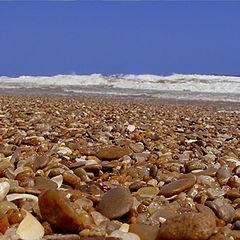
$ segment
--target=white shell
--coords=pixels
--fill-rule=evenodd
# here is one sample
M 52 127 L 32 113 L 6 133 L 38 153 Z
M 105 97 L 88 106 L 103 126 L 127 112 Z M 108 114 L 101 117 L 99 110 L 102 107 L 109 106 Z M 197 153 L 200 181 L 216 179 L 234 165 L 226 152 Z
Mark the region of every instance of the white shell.
M 16 232 L 23 240 L 40 240 L 44 235 L 44 229 L 42 225 L 40 223 L 33 215 L 26 211 L 26 215 L 19 225 Z
M 0 201 L 2 201 L 6 196 L 9 191 L 10 187 L 10 184 L 9 183 L 4 181 L 5 182 L 0 182 Z

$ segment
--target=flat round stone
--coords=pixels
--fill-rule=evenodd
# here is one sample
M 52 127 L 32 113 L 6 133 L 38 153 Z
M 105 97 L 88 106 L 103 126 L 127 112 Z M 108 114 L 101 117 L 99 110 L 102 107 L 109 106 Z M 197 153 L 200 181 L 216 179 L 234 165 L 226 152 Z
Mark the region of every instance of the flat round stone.
M 191 187 L 195 184 L 195 178 L 191 177 L 186 177 L 188 178 L 179 179 L 168 184 L 162 187 L 159 192 L 160 195 L 169 196 L 171 196 L 179 193 Z
M 122 187 L 118 187 L 114 188 L 105 193 L 103 197 L 98 205 L 97 209 L 105 216 L 112 219 L 118 218 L 126 214 L 131 208 L 133 203 L 133 199 L 130 192 L 127 188 Z

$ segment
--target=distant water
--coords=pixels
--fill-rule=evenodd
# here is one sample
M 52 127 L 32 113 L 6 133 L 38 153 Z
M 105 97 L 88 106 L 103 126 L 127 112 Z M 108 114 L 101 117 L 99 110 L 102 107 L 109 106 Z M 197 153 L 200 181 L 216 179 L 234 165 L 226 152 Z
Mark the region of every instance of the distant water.
M 109 75 L 105 74 L 92 74 L 90 75 L 67 75 L 45 76 L 22 76 L 14 78 L 3 76 L 0 77 L 0 89 L 10 91 L 26 91 L 31 89 L 35 89 L 39 92 L 54 91 L 60 92 L 67 95 L 72 94 L 76 95 L 82 93 L 126 96 L 130 95 L 137 96 L 148 96 L 156 98 L 167 98 L 195 100 L 227 101 L 230 102 L 240 102 L 240 77 L 238 76 L 201 75 L 194 74 L 190 75 L 182 74 L 173 74 L 168 76 L 150 75 L 120 74 Z

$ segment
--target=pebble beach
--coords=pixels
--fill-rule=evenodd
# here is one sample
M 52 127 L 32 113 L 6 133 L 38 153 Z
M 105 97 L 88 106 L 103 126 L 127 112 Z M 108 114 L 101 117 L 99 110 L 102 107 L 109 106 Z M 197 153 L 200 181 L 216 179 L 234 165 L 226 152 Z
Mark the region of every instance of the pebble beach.
M 40 240 L 116 240 L 231 240 L 240 239 L 240 122 L 239 103 L 198 102 L 161 100 L 155 102 L 140 100 L 90 97 L 30 96 L 2 94 L 0 98 L 0 240 Z

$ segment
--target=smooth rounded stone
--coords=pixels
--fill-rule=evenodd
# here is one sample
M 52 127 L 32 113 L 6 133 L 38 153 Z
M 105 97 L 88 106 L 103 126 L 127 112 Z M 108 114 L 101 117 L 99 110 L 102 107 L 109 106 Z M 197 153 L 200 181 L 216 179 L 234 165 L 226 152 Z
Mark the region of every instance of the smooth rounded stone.
M 127 128 L 128 131 L 132 132 L 137 128 L 133 125 L 128 125 Z
M 113 231 L 109 236 L 112 237 L 119 238 L 123 240 L 140 240 L 140 237 L 134 233 L 128 233 L 118 230 Z
M 10 186 L 9 182 L 5 181 L 1 182 L 0 183 L 0 201 L 4 200 L 4 199 L 9 191 L 10 190 Z
M 87 173 L 84 169 L 80 167 L 81 168 L 78 168 L 74 170 L 74 174 L 79 177 L 80 177 L 81 180 L 85 182 L 87 182 L 91 181 L 87 174 Z
M 235 210 L 232 206 L 231 204 L 226 204 L 216 208 L 216 213 L 220 219 L 222 219 L 227 223 L 231 223 L 234 218 L 235 214 Z
M 233 189 L 229 190 L 226 194 L 226 197 L 232 200 L 239 198 L 240 198 L 240 193 L 238 189 Z
M 88 172 L 100 172 L 98 171 L 102 169 L 102 168 L 101 164 L 91 164 L 83 166 L 83 169 Z
M 229 179 L 231 176 L 231 171 L 227 165 L 223 165 L 225 166 L 221 166 L 218 170 L 217 174 L 217 178 L 221 185 L 222 185 L 226 184 Z
M 161 195 L 168 196 L 166 197 L 171 196 L 177 194 L 186 190 L 192 187 L 195 183 L 195 178 L 191 177 L 189 177 L 187 178 L 179 179 L 165 185 L 160 189 L 159 194 Z
M 129 146 L 135 153 L 140 153 L 144 151 L 144 144 L 141 142 L 137 142 L 139 143 L 130 143 Z
M 38 156 L 35 160 L 33 164 L 33 167 L 35 171 L 39 169 L 42 169 L 47 166 L 47 165 L 50 161 L 50 157 L 46 155 L 40 155 L 42 156 Z
M 105 229 L 108 235 L 110 235 L 113 231 L 118 230 L 119 230 L 120 226 L 120 225 L 115 223 L 111 221 L 105 221 L 101 222 L 100 226 L 103 226 Z
M 172 218 L 178 215 L 177 214 L 176 212 L 175 212 L 171 209 L 160 209 L 156 210 L 149 218 L 150 223 L 151 221 L 151 225 L 155 225 L 159 226 L 159 224 L 167 220 L 168 219 Z
M 216 186 L 216 182 L 214 178 L 209 176 L 202 175 L 198 175 L 200 176 L 197 176 L 197 183 L 203 186 L 208 187 L 214 187 Z
M 122 187 L 118 186 L 120 187 L 113 188 L 104 194 L 104 195 L 97 207 L 97 210 L 103 214 L 105 216 L 112 219 L 118 218 L 126 214 L 131 208 L 133 204 L 133 200 L 132 196 L 130 192 L 127 188 Z
M 137 163 L 145 163 L 148 159 L 150 154 L 148 153 L 134 153 L 133 155 L 133 159 L 137 161 Z
M 68 171 L 64 171 L 66 172 L 63 172 L 62 177 L 63 175 L 63 180 L 68 183 L 72 186 L 74 187 L 78 186 L 81 181 L 81 178 L 80 178 L 76 175 Z
M 206 165 L 202 162 L 198 160 L 193 160 L 195 161 L 191 161 L 187 163 L 187 166 L 188 170 L 192 171 L 193 170 L 197 170 L 201 169 L 201 170 L 206 168 Z
M 156 165 L 154 165 L 150 168 L 150 172 L 149 173 L 151 177 L 155 178 L 157 174 L 158 168 Z
M 41 176 L 37 176 L 34 181 L 35 181 L 35 188 L 41 189 L 42 190 L 53 189 L 57 189 L 58 186 L 57 183 L 56 183 L 48 178 L 49 177 Z
M 217 169 L 215 168 L 211 168 L 204 170 L 194 173 L 194 175 L 198 176 L 199 175 L 204 175 L 213 177 L 216 176 L 217 172 Z
M 240 230 L 240 220 L 237 220 L 234 224 L 235 229 Z
M 129 228 L 129 232 L 131 232 L 137 234 L 140 238 L 142 240 L 156 240 L 158 235 L 159 229 L 159 227 L 158 226 L 154 226 L 143 224 L 137 223 L 135 224 L 130 224 Z
M 135 193 L 141 196 L 142 197 L 152 197 L 158 195 L 159 191 L 159 188 L 157 187 L 143 187 L 139 189 L 137 189 L 139 190 Z
M 58 231 L 63 232 L 70 232 L 74 231 L 79 230 L 82 223 L 80 218 L 78 215 L 71 206 L 70 199 L 66 198 L 62 192 L 55 190 L 47 190 L 43 192 L 42 192 L 39 197 L 39 206 L 40 210 L 43 220 L 45 220 L 49 222 L 52 228 Z
M 216 156 L 212 154 L 209 153 L 203 156 L 203 158 L 204 162 L 208 164 L 210 163 L 214 163 L 214 162 L 216 158 Z
M 80 236 L 76 234 L 54 234 L 52 235 L 46 235 L 41 239 L 46 240 L 80 240 Z
M 209 238 L 213 233 L 215 230 L 216 226 L 216 222 L 215 218 L 210 215 L 201 213 L 184 213 L 179 215 L 172 218 L 168 219 L 161 225 L 158 236 L 157 240 L 181 240 L 185 239 L 190 240 L 205 240 Z
M 0 201 L 0 215 L 2 215 L 6 214 L 8 210 L 13 209 L 17 209 L 17 206 L 13 203 L 9 201 Z
M 120 158 L 124 156 L 125 155 L 129 155 L 133 152 L 128 147 L 112 146 L 111 147 L 107 147 L 99 148 L 98 151 L 96 155 L 99 159 L 104 160 L 115 160 Z
M 69 167 L 70 169 L 74 168 L 78 168 L 84 166 L 86 162 L 87 161 L 76 161 L 78 162 L 71 163 Z
M 131 192 L 136 191 L 143 187 L 146 187 L 146 183 L 142 181 L 135 181 L 137 182 L 132 182 L 134 183 L 130 184 L 129 189 Z

